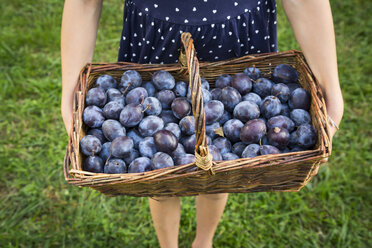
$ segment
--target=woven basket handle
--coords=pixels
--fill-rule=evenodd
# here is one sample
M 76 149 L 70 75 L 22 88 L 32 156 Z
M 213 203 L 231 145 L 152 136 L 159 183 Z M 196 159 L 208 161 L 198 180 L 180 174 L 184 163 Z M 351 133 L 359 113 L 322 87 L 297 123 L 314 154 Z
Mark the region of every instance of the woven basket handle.
M 212 157 L 209 151 L 206 138 L 205 127 L 205 118 L 201 85 L 201 81 L 199 73 L 199 64 L 198 60 L 196 56 L 195 49 L 193 44 L 193 40 L 190 33 L 186 32 L 181 34 L 181 39 L 183 46 L 181 51 L 179 60 L 182 65 L 187 65 L 188 72 L 189 78 L 189 86 L 191 90 L 192 105 L 192 109 L 195 120 L 195 127 L 196 141 L 195 154 L 196 166 L 206 171 L 210 171 L 213 175 L 214 174 L 212 166 Z

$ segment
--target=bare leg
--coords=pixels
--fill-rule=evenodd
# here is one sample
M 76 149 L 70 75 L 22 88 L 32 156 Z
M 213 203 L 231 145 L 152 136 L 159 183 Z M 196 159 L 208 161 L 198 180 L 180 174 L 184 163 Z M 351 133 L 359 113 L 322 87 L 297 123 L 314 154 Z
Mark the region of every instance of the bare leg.
M 222 215 L 227 201 L 228 196 L 227 192 L 223 194 L 200 195 L 196 197 L 196 211 L 197 221 L 196 236 L 194 241 L 192 245 L 193 248 L 211 248 L 213 241 L 213 237 L 220 219 Z
M 178 248 L 178 239 L 180 216 L 180 201 L 179 197 L 157 197 L 153 199 L 149 198 L 149 204 L 154 226 L 156 231 L 160 247 L 165 248 Z

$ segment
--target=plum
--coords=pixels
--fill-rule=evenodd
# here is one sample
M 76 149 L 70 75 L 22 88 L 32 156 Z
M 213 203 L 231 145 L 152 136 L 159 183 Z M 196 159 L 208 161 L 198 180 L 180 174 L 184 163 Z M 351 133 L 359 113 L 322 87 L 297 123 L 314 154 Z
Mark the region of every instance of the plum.
M 207 102 L 204 107 L 205 117 L 206 123 L 207 125 L 211 124 L 220 120 L 220 119 L 223 115 L 224 111 L 224 107 L 223 103 L 217 100 L 212 100 L 208 102 Z
M 133 70 L 126 70 L 122 75 L 120 83 L 118 88 L 123 94 L 123 92 L 127 92 L 137 87 L 141 86 L 142 82 L 142 80 L 141 76 L 137 71 Z
M 164 122 L 161 118 L 157 116 L 152 115 L 144 118 L 139 124 L 138 129 L 141 136 L 146 137 L 152 136 L 158 131 L 164 128 Z
M 176 156 L 174 160 L 176 166 L 177 165 L 184 165 L 192 163 L 196 162 L 195 161 L 195 156 L 192 154 L 187 154 L 185 153 L 180 156 Z
M 156 152 L 151 160 L 151 166 L 152 170 L 160 169 L 174 166 L 174 162 L 172 158 L 167 154 L 163 152 Z
M 277 97 L 273 96 L 267 96 L 262 102 L 260 106 L 260 109 L 262 116 L 268 119 L 275 116 L 280 114 L 281 110 L 281 103 L 279 99 Z
M 272 75 L 275 82 L 278 83 L 286 83 L 284 84 L 292 83 L 296 83 L 298 79 L 298 72 L 291 66 L 287 64 L 281 64 L 275 67 Z
M 126 95 L 126 96 L 125 100 L 126 104 L 133 104 L 131 103 L 137 104 L 141 104 L 144 100 L 144 99 L 148 97 L 148 94 L 146 89 L 142 87 L 138 87 L 129 91 Z
M 117 138 L 117 137 L 126 136 L 126 130 L 119 122 L 115 120 L 109 119 L 104 122 L 102 126 L 102 131 L 107 140 L 112 141 Z
M 129 104 L 125 106 L 120 114 L 120 115 L 119 119 L 121 124 L 125 127 L 133 127 L 139 124 L 141 121 L 144 115 L 142 111 L 142 106 L 137 104 Z
M 182 118 L 179 123 L 179 127 L 180 127 L 182 133 L 186 135 L 191 135 L 195 133 L 195 120 L 193 116 L 187 116 L 183 118 Z
M 152 77 L 152 81 L 156 89 L 160 91 L 163 90 L 172 90 L 175 86 L 175 80 L 173 76 L 168 72 L 163 70 L 160 70 L 153 73 Z
M 251 92 L 247 94 L 242 97 L 242 101 L 250 101 L 256 103 L 259 107 L 262 101 L 261 97 L 255 93 Z
M 119 120 L 121 111 L 123 110 L 124 106 L 123 104 L 117 101 L 111 101 L 106 104 L 103 109 L 103 113 L 106 119 L 112 119 Z
M 270 95 L 272 90 L 272 88 L 274 84 L 271 80 L 264 78 L 259 78 L 258 80 L 253 83 L 253 92 L 260 96 L 262 98 L 263 98 Z
M 220 88 L 215 88 L 210 91 L 212 98 L 212 100 L 220 100 L 220 97 L 222 93 L 222 89 Z
M 153 134 L 154 141 L 157 151 L 163 152 L 171 154 L 177 147 L 178 143 L 177 137 L 171 132 L 167 130 L 160 130 Z
M 171 105 L 171 108 L 173 113 L 176 118 L 181 119 L 186 116 L 190 114 L 191 110 L 191 106 L 187 100 L 186 98 L 180 98 L 182 97 L 174 99 Z
M 223 88 L 221 93 L 220 100 L 224 105 L 225 109 L 226 110 L 232 112 L 234 108 L 241 100 L 241 94 L 235 88 L 231 87 L 228 86 L 228 87 Z
M 239 159 L 239 156 L 235 155 L 237 154 L 232 153 L 228 152 L 230 153 L 226 153 L 222 154 L 223 160 L 234 160 Z
M 169 131 L 173 133 L 176 137 L 178 141 L 181 137 L 181 130 L 179 126 L 177 125 L 179 124 L 173 123 L 167 123 L 164 128 L 164 129 Z
M 291 93 L 288 102 L 288 104 L 291 109 L 301 109 L 308 110 L 310 109 L 311 101 L 311 96 L 309 92 L 302 88 L 297 88 Z
M 253 119 L 257 119 L 260 115 L 260 110 L 256 103 L 249 101 L 243 101 L 241 102 L 235 106 L 233 113 L 235 119 L 238 119 L 242 121 L 243 123 Z
M 226 138 L 227 138 L 232 142 L 236 142 L 240 141 L 240 136 L 241 130 L 244 125 L 240 120 L 236 119 L 230 119 L 232 120 L 228 120 L 223 126 L 223 132 Z
M 242 156 L 242 152 L 243 152 L 247 145 L 246 145 L 242 142 L 239 142 L 235 143 L 232 147 L 232 153 L 233 153 L 239 156 L 240 157 Z
M 96 81 L 96 86 L 103 89 L 105 92 L 109 89 L 112 88 L 116 88 L 117 86 L 117 81 L 110 75 L 105 74 L 98 77 Z
M 137 149 L 138 149 L 139 143 L 143 138 L 138 131 L 139 130 L 132 128 L 134 129 L 130 129 L 127 133 L 127 136 L 131 138 L 132 139 L 134 143 L 134 147 Z
M 82 153 L 87 156 L 98 154 L 101 150 L 102 149 L 102 145 L 99 139 L 96 137 L 92 135 L 85 135 L 80 141 L 80 148 Z
M 106 100 L 106 95 L 104 89 L 100 88 L 92 88 L 86 93 L 85 100 L 85 105 L 88 106 L 93 105 L 101 108 L 102 107 L 106 104 L 107 98 Z
M 151 160 L 147 157 L 141 157 L 137 158 L 130 163 L 128 169 L 128 173 L 140 173 L 148 171 L 151 171 Z
M 104 163 L 102 159 L 100 157 L 96 156 L 89 156 L 83 160 L 83 170 L 95 173 L 103 173 L 104 171 Z
M 144 157 L 147 157 L 152 158 L 155 153 L 157 152 L 153 137 L 147 137 L 140 141 L 139 146 L 139 150 L 140 154 Z
M 265 123 L 262 120 L 256 119 L 247 122 L 241 129 L 240 134 L 240 138 L 243 143 L 248 144 L 257 143 L 263 138 L 266 133 L 266 127 Z
M 88 126 L 92 128 L 97 128 L 101 127 L 105 119 L 102 109 L 101 109 L 98 107 L 93 105 L 85 108 L 83 112 L 83 122 Z
M 227 153 L 231 151 L 231 147 L 232 147 L 231 143 L 227 138 L 223 137 L 219 137 L 213 140 L 213 145 L 217 147 L 220 151 L 221 154 Z
M 295 127 L 295 123 L 289 118 L 285 116 L 281 115 L 279 115 L 269 119 L 266 124 L 267 124 L 268 129 L 272 129 L 276 127 L 283 128 L 287 129 L 290 133 L 291 132 L 293 131 Z
M 170 109 L 172 103 L 175 98 L 175 95 L 173 91 L 169 90 L 160 90 L 162 91 L 158 91 L 155 95 L 156 97 L 160 102 L 161 104 L 163 109 Z
M 270 129 L 267 134 L 268 143 L 278 148 L 279 149 L 283 149 L 288 145 L 290 137 L 290 135 L 287 129 L 283 128 L 275 127 L 271 129 Z
M 186 97 L 187 95 L 188 90 L 188 86 L 185 82 L 181 81 L 179 82 L 177 82 L 174 89 L 173 90 L 175 94 L 176 97 Z
M 88 130 L 87 135 L 92 135 L 96 137 L 100 140 L 101 144 L 105 143 L 106 141 L 106 139 L 101 129 L 89 129 L 89 132 Z
M 299 126 L 303 124 L 308 124 L 311 122 L 311 118 L 310 114 L 306 110 L 300 109 L 295 109 L 290 112 L 290 118 L 292 119 L 296 126 Z
M 244 73 L 251 78 L 251 79 L 256 80 L 259 78 L 261 78 L 261 74 L 259 69 L 255 67 L 250 67 L 245 69 L 244 68 Z
M 232 81 L 232 77 L 231 76 L 227 74 L 222 74 L 224 75 L 220 75 L 216 80 L 215 83 L 215 87 L 218 88 L 222 89 L 223 88 L 229 86 L 231 86 Z
M 146 82 L 142 84 L 142 88 L 143 86 L 146 90 L 148 94 L 148 97 L 154 97 L 155 95 L 156 90 L 155 87 L 152 82 Z
M 156 115 L 156 116 L 161 114 L 162 110 L 162 106 L 160 102 L 157 98 L 153 97 L 147 97 L 144 101 L 142 105 L 143 105 L 143 111 L 148 115 Z
M 280 84 L 274 84 L 271 90 L 271 95 L 273 95 L 279 98 L 279 99 L 282 103 L 286 103 L 288 101 L 290 94 L 290 90 L 288 86 L 282 83 L 278 83 Z
M 232 79 L 231 86 L 237 90 L 238 90 L 241 95 L 244 95 L 250 92 L 252 88 L 252 84 L 251 79 L 250 77 L 243 73 L 238 73 L 234 75 Z
M 246 146 L 242 153 L 241 157 L 244 158 L 250 158 L 255 157 L 260 155 L 260 146 L 257 144 L 251 144 L 247 146 Z
M 114 157 L 119 158 L 123 158 L 129 154 L 134 147 L 134 143 L 132 139 L 130 137 L 126 136 L 122 136 L 113 140 L 110 147 L 110 152 Z
M 119 174 L 126 173 L 127 171 L 127 167 L 124 161 L 120 159 L 110 159 L 106 164 L 104 167 L 104 173 L 111 174 Z
M 209 148 L 209 152 L 212 156 L 212 161 L 221 161 L 223 160 L 222 155 L 219 149 L 214 145 L 209 145 L 208 148 Z
M 262 145 L 260 148 L 260 153 L 261 155 L 274 154 L 279 154 L 280 152 L 280 150 L 274 146 L 268 145 Z

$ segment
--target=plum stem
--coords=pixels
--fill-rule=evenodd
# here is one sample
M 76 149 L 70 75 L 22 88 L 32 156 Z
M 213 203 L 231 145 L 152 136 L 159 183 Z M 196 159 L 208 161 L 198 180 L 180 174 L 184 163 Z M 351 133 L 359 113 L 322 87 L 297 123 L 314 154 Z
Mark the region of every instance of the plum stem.
M 143 111 L 142 109 L 142 113 L 149 109 L 151 109 L 151 106 L 148 104 L 146 104 L 146 107 Z
M 143 94 L 141 97 L 142 99 L 140 105 L 142 105 L 144 101 L 145 98 Z
M 105 163 L 106 166 L 108 162 L 111 157 L 112 153 L 110 151 L 110 154 Z
M 128 84 L 128 85 L 122 93 L 124 95 L 131 85 L 131 83 Z
M 278 96 L 283 93 L 281 91 L 274 96 L 276 97 Z

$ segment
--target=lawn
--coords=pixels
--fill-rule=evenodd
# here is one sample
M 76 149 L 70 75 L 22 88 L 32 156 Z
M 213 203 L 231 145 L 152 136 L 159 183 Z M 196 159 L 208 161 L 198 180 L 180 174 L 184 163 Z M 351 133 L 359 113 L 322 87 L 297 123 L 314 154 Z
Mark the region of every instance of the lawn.
M 95 191 L 71 186 L 64 181 L 62 165 L 67 139 L 60 114 L 61 78 L 59 43 L 63 1 L 51 0 L 1 0 L 0 4 L 1 14 L 0 21 L 0 130 L 0 247 L 158 247 L 157 239 L 153 228 L 146 198 L 122 197 L 109 198 Z M 328 163 L 311 182 L 298 193 L 273 193 L 231 194 L 226 209 L 216 233 L 214 241 L 216 247 L 372 247 L 371 207 L 372 203 L 372 110 L 372 35 L 371 1 L 352 0 L 332 1 L 337 42 L 340 80 L 345 102 L 345 114 L 340 130 L 334 138 L 333 155 Z M 94 60 L 98 62 L 115 62 L 121 29 L 123 0 L 104 1 Z M 180 234 L 180 247 L 190 247 L 195 233 L 195 221 L 194 198 L 182 198 L 182 214 Z M 278 2 L 279 47 L 281 51 L 298 48 L 289 24 Z

